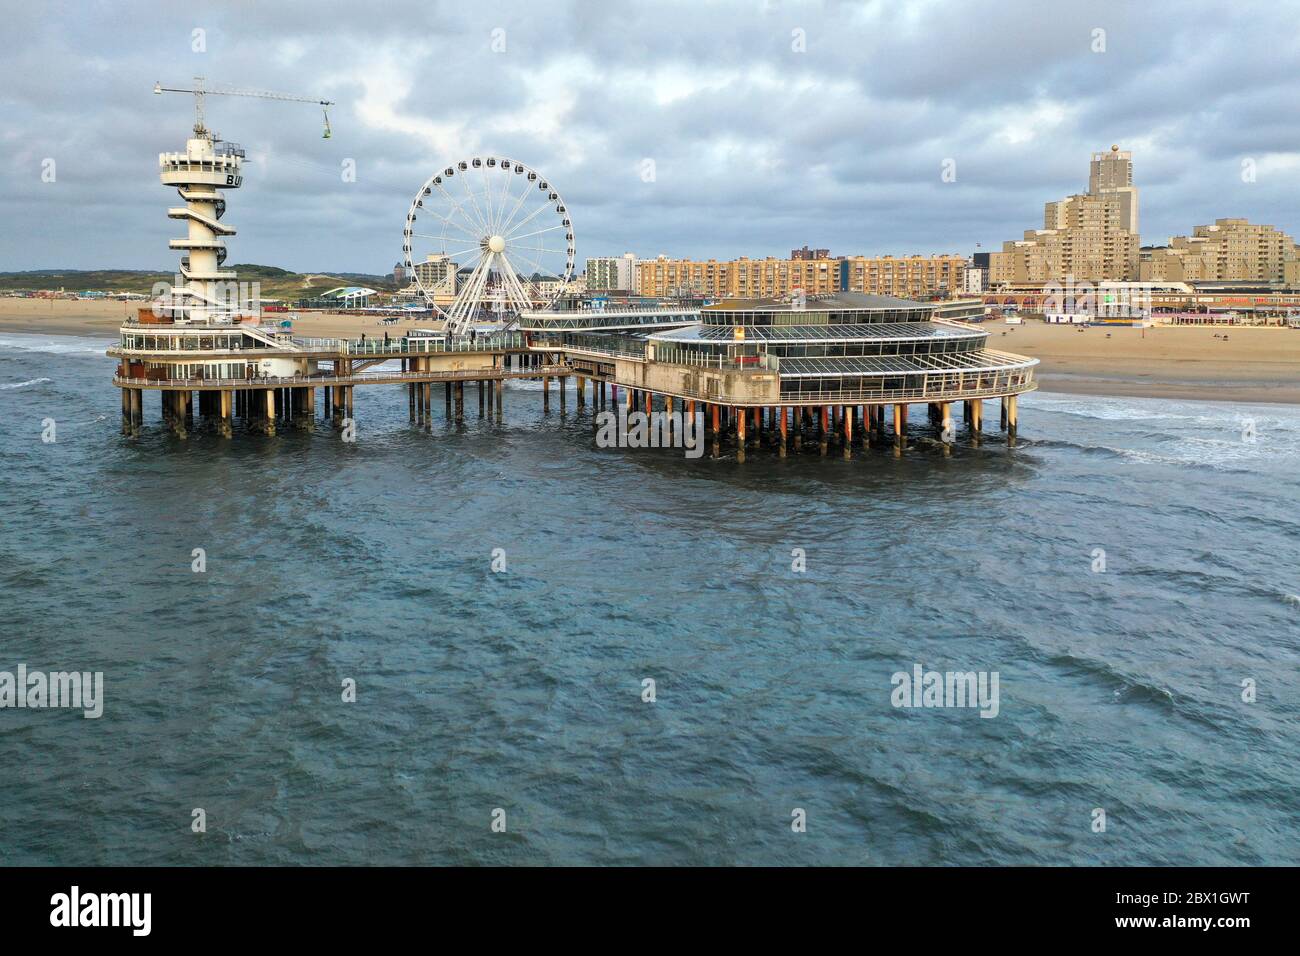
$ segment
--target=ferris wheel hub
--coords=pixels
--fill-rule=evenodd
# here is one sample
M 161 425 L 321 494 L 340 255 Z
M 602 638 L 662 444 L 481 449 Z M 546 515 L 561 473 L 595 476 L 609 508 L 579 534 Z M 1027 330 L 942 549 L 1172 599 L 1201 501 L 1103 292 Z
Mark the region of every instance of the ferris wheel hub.
M 504 251 L 506 245 L 505 240 L 501 235 L 493 235 L 488 240 L 487 244 L 490 251 L 496 253 L 500 253 Z

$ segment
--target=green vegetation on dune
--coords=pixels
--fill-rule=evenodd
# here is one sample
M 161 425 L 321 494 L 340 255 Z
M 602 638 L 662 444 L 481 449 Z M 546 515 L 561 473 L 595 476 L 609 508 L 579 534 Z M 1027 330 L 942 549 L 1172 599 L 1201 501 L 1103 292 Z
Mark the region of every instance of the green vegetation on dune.
M 156 283 L 174 281 L 174 273 L 136 270 L 72 270 L 46 269 L 21 272 L 0 272 L 0 292 L 15 291 L 63 290 L 69 293 L 96 291 L 117 293 L 124 292 L 149 294 Z M 244 263 L 224 267 L 238 274 L 239 282 L 258 282 L 261 297 L 282 299 L 292 301 L 343 285 L 362 285 L 382 291 L 394 291 L 393 277 L 353 273 L 296 273 L 276 267 Z

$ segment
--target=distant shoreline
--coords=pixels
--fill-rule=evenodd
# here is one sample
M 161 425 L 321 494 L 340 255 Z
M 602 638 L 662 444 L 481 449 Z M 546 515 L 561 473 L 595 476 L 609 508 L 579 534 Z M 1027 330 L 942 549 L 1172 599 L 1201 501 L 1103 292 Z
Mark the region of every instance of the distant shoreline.
M 989 347 L 1040 358 L 1037 375 L 1041 391 L 1063 394 L 1300 405 L 1300 330 L 1281 328 L 1216 327 L 1094 328 L 1085 329 L 1031 322 L 1016 327 L 988 321 Z M 0 333 L 100 336 L 111 342 L 121 322 L 138 308 L 138 303 L 19 299 L 0 299 Z M 391 326 L 381 326 L 377 317 L 324 313 L 300 313 L 294 331 L 307 336 L 340 337 L 399 335 L 407 329 L 430 325 L 429 319 L 408 319 Z

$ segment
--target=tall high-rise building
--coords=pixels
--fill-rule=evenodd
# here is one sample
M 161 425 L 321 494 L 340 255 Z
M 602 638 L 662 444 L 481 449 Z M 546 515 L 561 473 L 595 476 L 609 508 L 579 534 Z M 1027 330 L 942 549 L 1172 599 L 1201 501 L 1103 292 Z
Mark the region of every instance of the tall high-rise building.
M 989 284 L 1037 284 L 1073 280 L 1095 282 L 1105 280 L 1131 281 L 1139 277 L 1138 192 L 1132 184 L 1132 154 L 1114 147 L 1107 153 L 1092 154 L 1088 192 L 1045 204 L 1043 229 L 1025 231 L 1023 239 L 1005 242 L 1002 251 L 990 254 Z
M 1132 152 L 1120 151 L 1117 145 L 1108 152 L 1093 153 L 1091 158 L 1088 195 L 1092 196 L 1113 197 L 1120 203 L 1120 220 L 1123 228 L 1135 235 L 1139 234 L 1137 191 L 1132 182 Z

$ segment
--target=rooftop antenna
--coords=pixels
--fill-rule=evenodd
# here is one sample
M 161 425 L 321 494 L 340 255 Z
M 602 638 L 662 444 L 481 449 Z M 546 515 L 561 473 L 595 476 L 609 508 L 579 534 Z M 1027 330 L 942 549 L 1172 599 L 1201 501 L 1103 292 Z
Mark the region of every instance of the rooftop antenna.
M 194 129 L 195 134 L 200 137 L 215 138 L 205 126 L 205 95 L 235 96 L 296 102 L 314 103 L 323 107 L 324 117 L 324 127 L 322 138 L 332 138 L 332 132 L 328 117 L 328 109 L 334 102 L 313 97 L 267 91 L 226 88 L 206 89 L 204 77 L 193 77 L 193 88 L 163 87 L 160 81 L 155 83 L 154 93 L 160 95 L 164 93 L 179 93 L 192 94 L 194 98 L 196 119 Z

